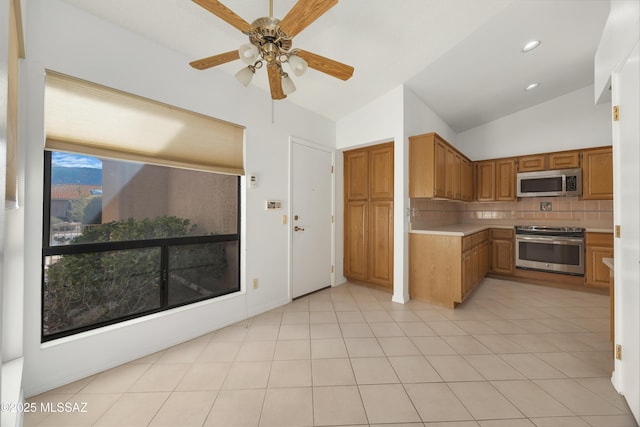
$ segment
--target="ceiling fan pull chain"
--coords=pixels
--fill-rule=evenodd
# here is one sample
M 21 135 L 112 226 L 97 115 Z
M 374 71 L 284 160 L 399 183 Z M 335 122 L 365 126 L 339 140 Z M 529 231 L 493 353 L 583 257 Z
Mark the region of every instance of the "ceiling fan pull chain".
M 273 17 L 273 0 L 269 0 L 269 16 L 272 17 Z

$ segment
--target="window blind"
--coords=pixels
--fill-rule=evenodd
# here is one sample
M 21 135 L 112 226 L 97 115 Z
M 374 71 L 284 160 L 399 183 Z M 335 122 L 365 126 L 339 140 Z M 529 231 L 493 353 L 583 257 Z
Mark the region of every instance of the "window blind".
M 218 119 L 51 71 L 47 71 L 45 91 L 45 122 L 46 138 L 45 149 L 93 155 L 97 157 L 136 161 L 158 165 L 239 175 L 244 175 L 243 154 L 244 127 Z

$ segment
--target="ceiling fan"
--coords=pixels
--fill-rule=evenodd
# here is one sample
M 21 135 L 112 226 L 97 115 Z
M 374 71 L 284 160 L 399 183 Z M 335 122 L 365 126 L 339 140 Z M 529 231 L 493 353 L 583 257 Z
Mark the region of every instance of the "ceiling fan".
M 249 37 L 249 43 L 242 45 L 239 50 L 235 50 L 193 61 L 189 64 L 194 68 L 202 70 L 239 59 L 249 65 L 236 73 L 236 77 L 244 86 L 248 85 L 256 70 L 266 64 L 272 100 L 283 99 L 295 90 L 295 86 L 283 68 L 282 64 L 287 63 L 296 76 L 301 76 L 309 67 L 343 80 L 350 79 L 355 68 L 304 50 L 292 48 L 292 39 L 303 30 L 331 8 L 337 4 L 339 0 L 299 0 L 282 20 L 273 17 L 273 0 L 270 0 L 270 16 L 258 18 L 250 24 L 217 0 L 192 0 L 196 3 L 236 28 Z

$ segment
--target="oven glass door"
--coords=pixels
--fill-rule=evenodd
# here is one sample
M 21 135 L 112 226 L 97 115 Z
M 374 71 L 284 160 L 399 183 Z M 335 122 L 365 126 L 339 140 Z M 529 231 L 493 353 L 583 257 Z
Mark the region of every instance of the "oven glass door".
M 584 240 L 579 238 L 555 237 L 516 236 L 516 266 L 541 270 L 559 272 L 582 275 L 584 274 Z

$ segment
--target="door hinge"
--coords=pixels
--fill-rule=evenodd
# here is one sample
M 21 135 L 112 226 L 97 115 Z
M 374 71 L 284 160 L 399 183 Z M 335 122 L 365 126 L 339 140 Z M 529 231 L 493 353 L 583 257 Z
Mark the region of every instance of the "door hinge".
M 619 121 L 619 106 L 613 106 L 613 121 Z
M 622 360 L 622 346 L 620 345 L 616 345 L 615 348 L 615 359 L 618 360 Z
M 331 222 L 333 225 L 334 221 L 334 217 L 335 216 L 331 215 Z
M 332 265 L 331 264 L 330 273 L 333 273 L 334 271 L 334 266 Z
M 616 225 L 615 228 L 615 236 L 616 238 L 620 238 L 621 234 L 619 233 L 621 233 L 620 229 L 620 225 Z
M 334 172 L 334 167 L 332 164 L 330 171 L 331 174 L 335 173 Z

